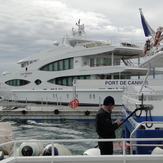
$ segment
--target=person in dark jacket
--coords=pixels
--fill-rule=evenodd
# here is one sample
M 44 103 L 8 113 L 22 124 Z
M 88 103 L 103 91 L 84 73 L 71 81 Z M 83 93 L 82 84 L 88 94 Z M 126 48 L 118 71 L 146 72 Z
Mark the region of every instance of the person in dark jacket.
M 104 99 L 102 108 L 99 109 L 96 115 L 96 119 L 95 123 L 96 127 L 96 131 L 99 136 L 100 139 L 112 139 L 116 138 L 115 131 L 118 127 L 120 125 L 121 121 L 118 119 L 113 123 L 112 124 L 111 113 L 114 108 L 115 102 L 113 97 L 109 96 L 108 96 Z M 103 155 L 109 155 L 113 154 L 113 142 L 98 142 L 99 148 L 102 156 Z

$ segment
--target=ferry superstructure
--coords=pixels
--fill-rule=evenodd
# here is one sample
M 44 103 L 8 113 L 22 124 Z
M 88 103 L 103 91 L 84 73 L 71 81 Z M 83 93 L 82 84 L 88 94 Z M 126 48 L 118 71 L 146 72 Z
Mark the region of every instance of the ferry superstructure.
M 139 76 L 146 73 L 147 69 L 137 67 L 140 63 L 140 59 L 143 55 L 142 49 L 134 44 L 123 42 L 118 46 L 111 45 L 108 41 L 89 40 L 82 36 L 85 35 L 84 24 L 80 24 L 80 20 L 76 24 L 78 27 L 77 31 L 72 28 L 72 37 L 64 36 L 61 42 L 54 42 L 54 46 L 52 49 L 32 55 L 18 61 L 21 67 L 19 71 L 15 72 L 4 72 L 3 77 L 0 81 L 0 96 L 3 100 L 30 103 L 38 103 L 55 104 L 60 103 L 63 105 L 67 105 L 73 98 L 78 99 L 80 105 L 82 106 L 99 105 L 99 99 L 104 99 L 108 94 L 114 96 L 116 101 L 116 105 L 121 105 L 122 103 L 121 97 L 124 90 L 124 86 L 118 87 L 107 85 L 103 90 L 103 86 L 93 87 L 73 87 L 73 81 L 76 80 L 83 79 L 90 82 L 101 80 L 107 81 L 110 80 L 126 79 L 130 80 L 131 76 Z M 136 66 L 130 61 L 135 58 Z

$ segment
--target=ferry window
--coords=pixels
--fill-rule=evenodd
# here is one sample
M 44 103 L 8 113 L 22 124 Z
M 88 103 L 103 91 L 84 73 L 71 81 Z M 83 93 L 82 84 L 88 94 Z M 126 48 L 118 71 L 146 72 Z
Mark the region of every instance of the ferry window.
M 108 65 L 111 65 L 111 58 L 108 58 Z
M 64 61 L 64 69 L 67 70 L 69 69 L 69 60 L 67 59 L 65 60 Z
M 62 85 L 65 85 L 66 86 L 67 81 L 65 77 L 62 81 Z
M 91 58 L 90 61 L 90 67 L 94 67 L 94 58 Z
M 128 75 L 121 75 L 121 79 L 130 79 L 130 76 Z
M 59 85 L 62 85 L 62 80 L 59 78 L 58 77 L 57 82 Z
M 17 84 L 17 80 L 12 80 L 12 83 L 15 87 Z
M 101 64 L 101 58 L 96 58 L 96 66 L 102 65 Z
M 54 71 L 58 71 L 58 62 L 54 62 Z
M 114 79 L 119 79 L 119 75 L 114 75 Z
M 48 71 L 48 66 L 47 66 L 42 69 L 42 70 L 47 71 Z
M 108 64 L 108 58 L 102 58 L 102 64 L 103 66 L 107 66 Z
M 25 68 L 25 64 L 21 64 L 22 69 L 24 66 Z
M 78 42 L 70 42 L 70 45 L 74 47 L 77 43 Z
M 19 87 L 20 83 L 20 80 L 15 80 L 18 82 L 16 83 Z
M 82 76 L 78 79 L 86 79 L 84 78 L 86 77 Z
M 111 75 L 107 75 L 107 78 L 105 79 L 111 79 Z
M 92 97 L 90 93 L 90 95 L 90 100 Z
M 126 79 L 130 79 L 130 76 L 128 75 L 127 74 Z
M 68 84 L 66 85 L 71 86 L 72 86 L 72 78 L 70 76 L 68 79 Z
M 66 59 L 60 60 L 53 62 L 52 62 L 48 64 L 47 64 L 40 68 L 41 71 L 60 71 L 64 70 L 73 69 L 74 67 L 74 62 L 73 58 L 70 58 Z
M 90 79 L 90 76 L 85 76 L 85 79 Z
M 52 71 L 53 69 L 53 64 L 50 64 L 49 67 L 49 71 Z
M 116 59 L 118 58 L 114 59 L 114 65 L 120 65 L 120 59 Z
M 90 79 L 90 76 L 88 75 L 84 76 L 76 76 L 66 77 L 62 77 L 54 79 L 51 79 L 46 82 L 48 82 L 54 84 L 68 86 L 72 86 L 73 84 L 72 85 L 73 79 Z
M 62 60 L 60 61 L 59 62 L 59 70 L 63 70 L 63 60 Z
M 73 69 L 74 67 L 74 61 L 72 57 L 70 60 L 69 67 L 70 65 L 69 69 Z
M 5 84 L 12 86 L 21 86 L 26 85 L 30 83 L 30 81 L 19 79 L 14 79 L 12 80 L 6 81 Z

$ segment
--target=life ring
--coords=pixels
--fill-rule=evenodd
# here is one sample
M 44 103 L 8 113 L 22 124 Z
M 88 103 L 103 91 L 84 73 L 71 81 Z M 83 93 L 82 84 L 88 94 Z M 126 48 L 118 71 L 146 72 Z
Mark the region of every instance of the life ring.
M 69 106 L 72 108 L 76 108 L 79 104 L 79 100 L 77 99 L 73 99 L 75 100 L 70 101 Z
M 155 37 L 153 46 L 156 46 L 158 42 L 162 32 L 162 27 L 159 27 L 157 30 Z

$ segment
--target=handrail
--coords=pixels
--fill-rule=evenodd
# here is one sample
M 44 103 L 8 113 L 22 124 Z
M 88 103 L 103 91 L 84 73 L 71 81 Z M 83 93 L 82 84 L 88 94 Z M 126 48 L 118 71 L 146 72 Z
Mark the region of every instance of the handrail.
M 126 143 L 124 142 L 131 141 L 139 141 L 137 140 L 142 141 L 163 141 L 163 138 L 119 138 L 115 139 L 63 139 L 47 140 L 36 140 L 38 139 L 34 140 L 35 139 L 29 140 L 15 140 L 3 143 L 0 144 L 0 147 L 11 144 L 14 144 L 14 150 L 16 150 L 16 146 L 18 143 L 29 142 L 37 142 L 52 143 L 54 146 L 54 143 L 72 143 L 87 142 L 111 142 L 109 141 L 116 142 L 122 142 L 124 153 L 122 154 L 126 155 L 125 149 L 125 145 Z M 155 145 L 159 145 L 161 144 L 157 144 Z M 15 155 L 14 155 L 15 157 L 17 156 Z
M 163 124 L 163 122 L 161 121 L 144 121 L 140 123 L 139 123 L 131 133 L 130 135 L 130 139 L 132 139 L 134 133 L 139 129 L 142 124 L 146 124 L 148 123 L 152 124 L 150 123 L 155 124 Z M 132 144 L 132 141 L 130 141 L 130 154 L 132 154 L 132 147 L 133 145 L 138 146 L 140 145 L 138 145 Z M 146 137 L 146 139 L 147 139 L 147 138 Z M 155 139 L 156 141 L 156 138 Z
M 145 154 L 137 155 L 130 155 L 126 153 L 126 150 L 125 145 L 127 141 L 138 141 L 136 140 L 143 141 L 159 141 L 163 141 L 163 138 L 123 138 L 121 139 L 68 139 L 62 140 L 64 139 L 50 140 L 16 140 L 0 144 L 0 147 L 10 144 L 14 144 L 13 149 L 13 156 L 12 156 L 1 161 L 0 162 L 5 163 L 9 161 L 9 162 L 16 163 L 17 161 L 20 162 L 27 162 L 27 160 L 33 162 L 52 162 L 50 163 L 58 162 L 63 163 L 68 161 L 74 163 L 82 160 L 83 163 L 87 163 L 94 162 L 96 163 L 99 162 L 103 163 L 109 160 L 112 162 L 112 161 L 116 161 L 120 163 L 130 163 L 134 161 L 132 160 L 140 160 L 137 162 L 141 163 L 144 160 L 148 161 L 145 159 L 147 156 L 148 160 L 158 163 L 163 160 L 163 155 L 149 155 Z M 68 143 L 91 142 L 103 142 L 110 141 L 116 142 L 116 141 L 120 142 L 121 140 L 123 147 L 123 153 L 121 154 L 116 155 L 98 156 L 81 155 L 63 156 L 59 156 L 55 157 L 54 152 L 54 143 Z M 52 155 L 50 156 L 41 156 L 21 157 L 17 155 L 16 148 L 19 146 L 17 145 L 24 142 L 36 142 L 51 143 L 52 145 Z

